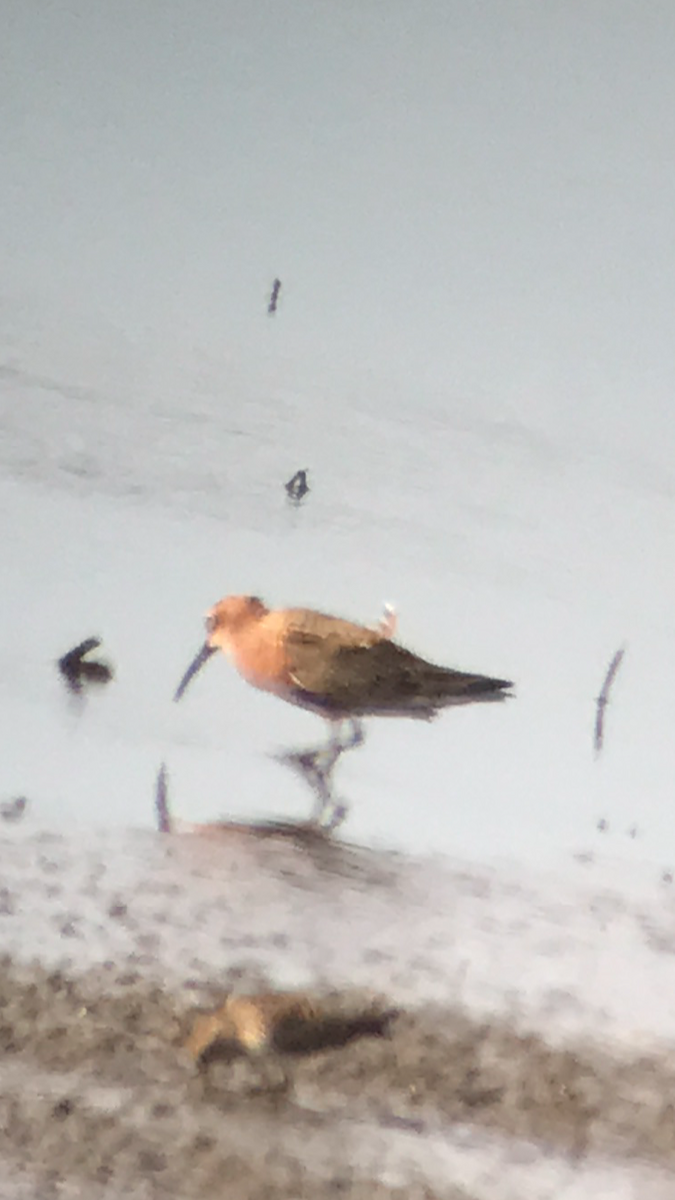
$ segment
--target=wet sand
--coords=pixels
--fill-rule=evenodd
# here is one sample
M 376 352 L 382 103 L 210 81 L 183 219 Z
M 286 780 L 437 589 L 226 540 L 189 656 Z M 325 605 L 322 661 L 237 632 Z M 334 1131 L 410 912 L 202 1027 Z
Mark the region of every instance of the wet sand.
M 212 970 L 171 972 L 154 952 L 150 931 L 139 921 L 141 946 L 104 958 L 106 930 L 99 930 L 98 963 L 86 966 L 73 955 L 59 967 L 12 950 L 0 962 L 0 1144 L 9 1197 L 132 1197 L 282 1197 L 446 1197 L 450 1200 L 480 1200 L 488 1196 L 662 1196 L 675 1173 L 675 1054 L 667 1050 L 603 1046 L 591 1037 L 549 1041 L 541 1032 L 523 1032 L 509 1015 L 487 1017 L 453 1001 L 405 1004 L 386 1038 L 366 1039 L 292 1059 L 286 1091 L 272 1090 L 260 1065 L 245 1058 L 195 1067 L 182 1047 L 197 1009 L 218 1003 L 230 986 L 240 990 L 256 975 L 258 986 L 276 986 L 265 961 L 248 952 L 246 968 L 214 961 Z M 50 860 L 57 951 L 77 941 L 58 910 L 64 899 L 53 879 L 72 872 L 79 857 L 67 841 L 52 838 Z M 15 875 L 13 890 L 4 889 L 3 931 L 24 917 L 36 879 L 26 877 L 22 894 Z M 336 1007 L 359 1004 L 360 987 L 322 988 L 323 1001 Z M 130 917 L 123 901 L 100 893 L 110 928 Z M 12 839 L 4 840 L 3 859 L 8 862 Z M 23 845 L 43 849 L 44 838 Z
M 257 1066 L 244 1059 L 195 1069 L 182 1048 L 193 1010 L 128 967 L 93 970 L 78 978 L 5 960 L 0 970 L 1 1143 L 3 1162 L 35 1180 L 35 1196 L 48 1196 L 65 1181 L 73 1195 L 129 1195 L 221 1197 L 225 1180 L 231 1197 L 415 1196 L 435 1194 L 427 1181 L 387 1184 L 349 1157 L 350 1137 L 370 1131 L 383 1142 L 398 1132 L 419 1138 L 456 1126 L 535 1144 L 542 1151 L 576 1160 L 600 1154 L 626 1160 L 636 1157 L 675 1172 L 675 1061 L 647 1055 L 620 1063 L 589 1045 L 563 1050 L 551 1048 L 540 1037 L 517 1035 L 506 1023 L 473 1021 L 470 1015 L 450 1008 L 427 1008 L 398 1017 L 389 1040 L 364 1041 L 294 1060 L 291 1086 L 284 1094 L 268 1090 Z M 458 1189 L 442 1194 L 459 1197 L 470 1194 Z

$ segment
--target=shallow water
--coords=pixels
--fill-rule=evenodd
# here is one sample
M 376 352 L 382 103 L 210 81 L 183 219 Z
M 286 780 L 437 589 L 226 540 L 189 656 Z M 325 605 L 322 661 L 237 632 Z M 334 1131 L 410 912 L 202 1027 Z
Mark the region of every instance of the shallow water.
M 367 744 L 340 763 L 337 787 L 352 804 L 348 835 L 414 849 L 533 857 L 591 847 L 667 867 L 671 831 L 668 645 L 673 583 L 665 564 L 673 530 L 672 500 L 619 486 L 609 470 L 560 452 L 561 462 L 541 462 L 492 423 L 457 440 L 451 410 L 445 424 L 370 400 L 372 436 L 344 446 L 356 411 L 324 401 L 322 430 L 300 457 L 314 461 L 321 446 L 337 448 L 333 466 L 314 470 L 312 490 L 300 509 L 288 505 L 282 485 L 294 463 L 293 430 L 309 394 L 279 413 L 274 396 L 257 395 L 270 445 L 279 436 L 271 464 L 245 404 L 239 418 L 252 453 L 242 460 L 239 437 L 223 431 L 214 399 L 194 436 L 189 391 L 167 416 L 116 397 L 108 434 L 98 445 L 99 397 L 74 402 L 65 384 L 51 389 L 26 383 L 20 373 L 4 377 L 4 479 L 0 493 L 8 534 L 1 546 L 5 619 L 0 647 L 2 722 L 7 734 L 4 793 L 26 793 L 44 819 L 79 817 L 150 824 L 154 773 L 166 758 L 175 806 L 188 819 L 239 816 L 304 817 L 312 801 L 299 780 L 272 760 L 273 751 L 318 741 L 325 735 L 320 721 L 247 688 L 223 661 L 213 660 L 178 707 L 170 703 L 177 681 L 202 637 L 202 612 L 224 592 L 258 591 L 272 603 L 305 603 L 372 623 L 386 600 L 396 601 L 401 641 L 442 662 L 515 679 L 516 701 L 451 711 L 429 725 L 394 720 L 369 722 Z M 59 655 L 91 632 L 100 635 L 118 674 L 114 684 L 77 704 L 65 693 L 53 664 Z M 607 709 L 605 751 L 598 762 L 592 753 L 594 701 L 614 649 L 629 646 Z M 72 471 L 67 449 L 73 423 L 91 461 L 87 469 Z M 610 826 L 601 840 L 594 825 L 601 816 Z M 426 447 L 422 487 L 418 459 Z M 169 436 L 177 451 L 163 454 Z
M 664 10 L 615 19 L 608 8 L 553 14 L 526 5 L 518 21 L 495 5 L 475 12 L 430 1 L 414 29 L 403 7 L 336 14 L 301 5 L 287 28 L 271 4 L 258 19 L 209 2 L 188 22 L 178 10 L 93 7 L 77 21 L 66 2 L 46 10 L 19 9 L 12 18 L 1 148 L 7 182 L 0 239 L 5 268 L 0 293 L 0 555 L 4 618 L 0 628 L 0 725 L 6 734 L 1 793 L 28 793 L 42 817 L 149 823 L 152 778 L 165 757 L 182 815 L 305 815 L 309 804 L 299 782 L 268 759 L 269 751 L 319 740 L 318 721 L 248 690 L 222 663 L 214 664 L 177 711 L 169 698 L 201 634 L 202 611 L 228 592 L 260 592 L 272 605 L 307 604 L 369 622 L 388 600 L 398 605 L 402 642 L 444 663 L 516 680 L 516 702 L 448 713 L 432 726 L 372 721 L 367 746 L 341 764 L 339 787 L 353 804 L 348 836 L 421 850 L 518 854 L 530 860 L 589 847 L 667 867 L 673 842 L 671 709 L 674 511 L 671 301 L 672 180 L 659 148 L 672 142 L 671 18 Z M 54 658 L 92 633 L 101 634 L 119 675 L 115 685 L 79 710 L 63 694 L 54 673 Z M 613 652 L 624 643 L 628 650 L 611 698 L 604 755 L 592 758 L 593 704 Z M 297 510 L 287 505 L 283 484 L 299 466 L 310 468 L 311 493 Z M 268 287 L 282 278 L 278 312 L 267 317 Z

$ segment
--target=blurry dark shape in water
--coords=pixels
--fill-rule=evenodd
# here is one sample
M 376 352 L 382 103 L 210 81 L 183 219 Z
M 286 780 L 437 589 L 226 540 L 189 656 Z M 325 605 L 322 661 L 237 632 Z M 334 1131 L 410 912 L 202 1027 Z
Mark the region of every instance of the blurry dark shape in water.
M 671 870 L 665 869 L 662 873 L 661 877 L 661 881 L 665 884 L 671 884 L 673 881 L 673 874 Z
M 245 847 L 247 856 L 252 854 L 261 871 L 279 870 L 279 850 L 285 844 L 310 862 L 314 870 L 335 880 L 349 881 L 370 890 L 377 888 L 389 891 L 398 887 L 398 876 L 395 865 L 361 847 L 331 838 L 329 829 L 319 826 L 313 821 L 263 819 L 249 822 L 224 818 L 219 820 L 195 823 L 172 818 L 170 832 L 181 840 L 181 850 L 194 862 L 194 856 L 216 865 L 222 848 L 227 859 L 232 852 L 232 847 L 240 840 Z
M 280 279 L 276 278 L 274 279 L 267 310 L 269 316 L 276 314 L 279 295 L 282 284 Z
M 155 808 L 158 830 L 162 833 L 172 833 L 172 823 L 169 809 L 168 798 L 168 776 L 165 762 L 162 763 L 158 772 L 156 781 L 155 800 Z
M 14 823 L 20 821 L 23 817 L 27 808 L 28 802 L 26 796 L 20 796 L 12 800 L 0 804 L 0 817 L 5 821 L 9 823 Z
M 399 1012 L 376 1003 L 347 1012 L 339 1012 L 337 1008 L 302 992 L 267 992 L 253 995 L 230 994 L 219 1009 L 197 1015 L 185 1048 L 196 1063 L 206 1063 L 217 1058 L 229 1060 L 244 1055 L 254 1061 L 272 1063 L 281 1071 L 280 1087 L 287 1088 L 289 1081 L 282 1059 L 342 1048 L 350 1042 L 363 1037 L 383 1037 L 388 1035 L 390 1024 Z
M 596 755 L 599 755 L 603 747 L 604 737 L 604 724 L 605 710 L 609 702 L 609 695 L 618 671 L 625 654 L 625 647 L 621 647 L 614 655 L 607 670 L 601 690 L 596 700 L 596 717 L 594 733 L 594 747 Z
M 572 856 L 573 860 L 582 865 L 592 865 L 595 861 L 595 856 L 593 852 L 589 851 L 574 852 Z
M 248 822 L 234 819 L 222 818 L 217 820 L 197 823 L 179 823 L 179 831 L 194 836 L 213 839 L 224 838 L 234 835 L 244 835 L 265 840 L 274 838 L 285 839 L 309 850 L 326 849 L 333 855 L 338 844 L 328 838 L 326 828 L 311 821 L 300 821 L 269 819 L 261 819 Z
M 110 682 L 114 677 L 114 673 L 110 665 L 104 661 L 86 658 L 90 653 L 101 645 L 101 640 L 95 637 L 91 637 L 86 639 L 64 655 L 57 662 L 58 668 L 70 691 L 76 694 L 80 694 L 85 686 L 92 684 L 100 685 Z
M 609 822 L 604 818 L 600 818 L 597 823 L 596 829 L 600 832 L 607 832 L 609 828 Z
M 291 501 L 298 505 L 310 490 L 307 480 L 308 469 L 299 469 L 284 486 L 288 496 Z
M 638 836 L 639 830 L 637 825 L 632 825 L 627 832 L 628 836 L 633 840 Z

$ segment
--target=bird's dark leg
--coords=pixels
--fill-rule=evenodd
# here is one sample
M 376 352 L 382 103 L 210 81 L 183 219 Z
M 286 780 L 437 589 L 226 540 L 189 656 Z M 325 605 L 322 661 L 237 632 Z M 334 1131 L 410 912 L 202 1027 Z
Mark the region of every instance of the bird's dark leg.
M 343 744 L 342 749 L 345 750 L 361 746 L 365 741 L 365 735 L 363 723 L 356 718 L 350 718 L 351 731 L 349 740 Z
M 327 749 L 322 747 L 300 751 L 286 751 L 276 755 L 278 760 L 296 769 L 305 779 L 317 797 L 311 819 L 315 823 L 320 823 L 321 814 L 332 806 L 332 798 L 329 780 L 329 772 L 321 760 L 327 753 Z
M 362 723 L 354 718 L 349 718 L 350 732 L 346 738 L 341 737 L 342 722 L 331 721 L 330 737 L 326 745 L 313 750 L 290 752 L 283 755 L 283 760 L 300 770 L 317 796 L 311 820 L 316 824 L 332 832 L 345 818 L 348 808 L 336 800 L 332 786 L 332 775 L 337 762 L 342 754 L 347 750 L 361 745 L 365 739 Z
M 350 731 L 346 738 L 342 738 L 340 734 L 344 722 L 333 722 L 331 726 L 331 733 L 328 745 L 324 752 L 328 757 L 328 770 L 332 770 L 341 754 L 350 749 L 360 746 L 365 740 L 365 736 L 362 722 L 355 718 L 349 718 Z
M 341 723 L 331 725 L 331 734 L 328 746 L 323 752 L 326 760 L 321 764 L 317 756 L 315 767 L 317 775 L 315 786 L 318 795 L 313 817 L 314 821 L 330 832 L 337 828 L 347 816 L 347 806 L 336 799 L 331 784 L 331 777 L 338 760 L 345 751 L 361 745 L 365 739 L 362 723 L 354 718 L 349 718 L 350 732 L 347 738 L 341 738 Z

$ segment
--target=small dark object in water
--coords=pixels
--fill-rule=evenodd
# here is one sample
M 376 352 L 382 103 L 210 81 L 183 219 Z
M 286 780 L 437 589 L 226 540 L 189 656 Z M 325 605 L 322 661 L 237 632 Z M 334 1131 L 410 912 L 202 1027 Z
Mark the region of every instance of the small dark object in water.
M 604 738 L 604 724 L 605 710 L 609 702 L 609 694 L 625 653 L 625 647 L 621 647 L 614 655 L 610 663 L 600 692 L 596 700 L 596 718 L 594 732 L 594 748 L 597 756 L 602 750 Z
M 284 485 L 290 500 L 300 502 L 309 491 L 309 486 L 307 482 L 307 477 L 308 469 L 297 470 L 293 477 Z
M 596 827 L 598 831 L 603 832 L 607 832 L 609 828 L 608 821 L 604 818 L 600 818 L 597 823 Z
M 276 313 L 278 300 L 281 287 L 281 281 L 277 278 L 274 279 L 273 285 L 267 310 L 269 315 L 273 315 Z
M 0 817 L 7 822 L 19 822 L 23 817 L 27 807 L 28 801 L 25 796 L 20 796 L 12 800 L 0 804 Z
M 103 684 L 109 682 L 114 676 L 113 670 L 106 662 L 85 657 L 92 651 L 101 645 L 101 639 L 92 637 L 85 640 L 61 657 L 57 664 L 60 672 L 70 690 L 75 693 L 80 693 L 86 684 Z
M 165 763 L 162 763 L 157 776 L 155 798 L 155 808 L 158 828 L 161 833 L 172 833 L 172 828 L 168 802 L 167 772 Z

